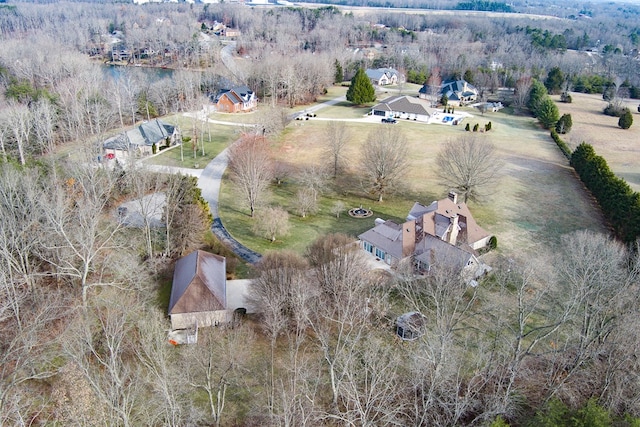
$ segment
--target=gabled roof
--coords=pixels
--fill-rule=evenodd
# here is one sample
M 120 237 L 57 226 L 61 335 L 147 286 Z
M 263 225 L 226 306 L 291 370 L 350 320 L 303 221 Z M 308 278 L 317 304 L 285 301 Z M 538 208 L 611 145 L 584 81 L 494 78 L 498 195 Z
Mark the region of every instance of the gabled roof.
M 449 100 L 460 100 L 460 97 L 464 97 L 477 96 L 478 92 L 476 88 L 472 85 L 464 80 L 448 80 L 443 83 L 440 93 L 443 95 L 446 95 Z
M 368 242 L 384 251 L 394 257 L 399 259 L 403 258 L 402 253 L 402 226 L 390 220 L 389 220 L 377 225 L 373 228 L 366 231 L 357 237 L 361 240 Z
M 379 68 L 377 69 L 366 69 L 365 73 L 370 79 L 379 80 L 385 75 L 390 79 L 393 75 L 398 76 L 399 74 L 397 70 L 390 68 Z
M 483 229 L 477 224 L 465 202 L 459 202 L 455 203 L 449 198 L 445 198 L 445 199 L 434 202 L 429 206 L 432 206 L 435 202 L 436 206 L 435 213 L 439 214 L 442 217 L 451 218 L 455 215 L 459 215 L 465 218 L 464 222 L 460 221 L 459 224 L 462 227 L 467 227 L 462 230 L 466 232 L 467 242 L 470 244 L 478 241 L 491 235 Z M 429 232 L 427 217 L 426 215 L 423 221 L 425 230 Z M 429 224 L 429 226 L 434 225 L 434 231 L 436 222 L 435 220 Z
M 160 143 L 175 132 L 175 126 L 164 122 L 158 119 L 146 122 L 132 129 L 126 131 L 107 140 L 102 144 L 105 149 L 127 150 L 131 148 L 142 146 L 151 146 Z
M 201 312 L 222 310 L 226 309 L 226 258 L 199 250 L 197 250 L 178 260 L 175 267 L 168 312 L 169 314 Z
M 228 88 L 220 89 L 217 94 L 214 102 L 217 102 L 225 95 L 235 104 L 247 102 L 254 96 L 254 92 L 250 90 L 248 86 L 243 85 L 241 86 L 235 86 Z
M 473 253 L 462 247 L 458 247 L 431 235 L 426 235 L 416 246 L 415 253 L 415 259 L 427 265 L 433 266 L 438 264 L 445 265 L 449 268 L 463 270 L 469 260 L 475 257 Z
M 428 116 L 430 116 L 430 114 L 422 103 L 416 98 L 404 95 L 406 96 L 393 96 L 383 100 L 372 108 L 372 110 L 394 112 L 398 112 Z

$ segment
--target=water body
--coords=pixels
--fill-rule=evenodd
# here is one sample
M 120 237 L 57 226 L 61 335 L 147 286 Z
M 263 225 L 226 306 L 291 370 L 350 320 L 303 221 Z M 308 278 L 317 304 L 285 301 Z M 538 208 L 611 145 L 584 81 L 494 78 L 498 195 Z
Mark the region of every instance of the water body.
M 103 67 L 103 71 L 106 77 L 112 78 L 117 81 L 118 80 L 127 74 L 130 74 L 144 79 L 153 82 L 167 78 L 172 79 L 175 71 L 173 69 L 150 67 L 123 66 L 119 65 L 105 64 Z

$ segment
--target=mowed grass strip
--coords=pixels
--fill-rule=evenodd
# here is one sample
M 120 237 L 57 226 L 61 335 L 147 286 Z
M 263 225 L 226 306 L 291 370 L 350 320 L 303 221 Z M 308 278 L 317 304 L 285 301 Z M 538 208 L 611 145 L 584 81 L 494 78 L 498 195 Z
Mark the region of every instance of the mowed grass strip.
M 448 189 L 441 185 L 436 174 L 435 157 L 443 145 L 464 136 L 473 136 L 491 141 L 496 147 L 502 166 L 499 180 L 479 202 L 470 201 L 469 205 L 478 223 L 488 231 L 498 237 L 499 250 L 507 252 L 537 250 L 542 246 L 556 243 L 561 235 L 581 229 L 605 231 L 600 213 L 546 131 L 539 128 L 533 118 L 500 113 L 487 113 L 482 117 L 474 110 L 466 110 L 476 116 L 457 126 L 427 125 L 410 121 L 401 121 L 396 125 L 408 139 L 407 156 L 409 163 L 402 186 L 393 197 L 387 197 L 380 203 L 367 193 L 359 162 L 361 148 L 369 133 L 385 125 L 377 123 L 347 123 L 351 138 L 344 150 L 345 169 L 320 200 L 320 213 L 302 219 L 296 214 L 295 199 L 298 186 L 295 179 L 295 170 L 327 163 L 325 144 L 326 121 L 305 121 L 303 126 L 290 125 L 280 137 L 272 143 L 273 154 L 277 161 L 291 169 L 290 177 L 283 186 L 273 186 L 274 195 L 269 203 L 284 207 L 290 213 L 291 233 L 273 244 L 261 237 L 255 236 L 251 230 L 252 219 L 228 180 L 223 184 L 220 207 L 223 223 L 239 241 L 260 252 L 272 249 L 285 249 L 302 250 L 318 236 L 328 232 L 339 231 L 354 236 L 373 226 L 373 219 L 377 217 L 402 221 L 415 201 L 426 204 L 446 196 Z M 342 200 L 347 208 L 363 206 L 375 212 L 371 219 L 336 218 L 329 213 L 336 200 Z M 485 133 L 464 132 L 465 123 L 484 125 L 492 121 L 492 131 Z

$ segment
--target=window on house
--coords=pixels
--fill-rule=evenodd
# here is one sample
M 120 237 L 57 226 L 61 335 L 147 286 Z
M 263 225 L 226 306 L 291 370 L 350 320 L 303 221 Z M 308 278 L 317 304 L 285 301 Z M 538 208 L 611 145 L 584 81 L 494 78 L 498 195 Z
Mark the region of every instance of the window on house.
M 363 246 L 364 250 L 370 253 L 373 253 L 373 247 L 370 243 L 366 242 L 363 242 Z
M 384 251 L 383 251 L 378 248 L 376 248 L 375 251 L 375 255 L 376 257 L 381 259 L 385 259 L 385 255 L 386 255 Z

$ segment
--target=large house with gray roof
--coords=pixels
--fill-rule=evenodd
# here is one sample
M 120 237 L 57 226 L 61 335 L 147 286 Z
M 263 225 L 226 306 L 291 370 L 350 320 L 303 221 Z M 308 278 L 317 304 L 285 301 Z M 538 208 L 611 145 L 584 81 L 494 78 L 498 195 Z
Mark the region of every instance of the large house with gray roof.
M 387 117 L 428 122 L 431 115 L 424 102 L 414 97 L 408 96 L 392 96 L 383 100 L 372 108 L 372 113 L 374 116 Z
M 374 227 L 358 236 L 362 249 L 395 268 L 402 263 L 411 263 L 418 272 L 427 272 L 435 268 L 455 269 L 474 279 L 486 272 L 487 267 L 478 260 L 478 250 L 487 247 L 491 235 L 478 226 L 465 203 L 458 201 L 456 192 L 450 192 L 446 199 L 435 201 L 427 206 L 415 202 L 404 223 L 400 224 L 387 220 L 377 219 Z
M 446 96 L 448 101 L 448 104 L 456 106 L 460 106 L 475 102 L 476 102 L 479 93 L 476 87 L 472 85 L 465 80 L 447 80 L 441 86 L 439 92 L 439 97 Z M 419 90 L 419 97 L 421 98 L 428 99 L 431 92 L 432 94 L 432 88 L 426 84 Z
M 379 68 L 377 69 L 366 69 L 365 73 L 370 80 L 373 85 L 383 86 L 396 84 L 399 82 L 400 76 L 399 72 L 392 68 Z
M 137 156 L 152 154 L 154 144 L 159 151 L 160 146 L 176 144 L 180 139 L 180 132 L 178 127 L 164 122 L 159 119 L 155 119 L 150 121 L 145 122 L 134 128 L 126 131 L 106 140 L 102 145 L 106 155 L 110 154 L 116 157 Z
M 390 118 L 410 120 L 431 124 L 454 125 L 458 125 L 465 119 L 473 116 L 465 111 L 447 112 L 443 112 L 437 109 L 430 108 L 425 100 L 410 96 L 391 96 L 372 107 L 371 114 L 383 118 Z

